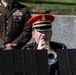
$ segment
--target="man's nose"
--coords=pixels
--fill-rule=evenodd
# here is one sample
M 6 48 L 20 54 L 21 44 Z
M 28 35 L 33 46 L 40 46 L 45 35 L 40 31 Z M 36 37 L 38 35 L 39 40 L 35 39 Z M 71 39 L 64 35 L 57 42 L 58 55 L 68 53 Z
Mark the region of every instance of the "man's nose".
M 42 33 L 42 36 L 45 36 L 45 33 Z

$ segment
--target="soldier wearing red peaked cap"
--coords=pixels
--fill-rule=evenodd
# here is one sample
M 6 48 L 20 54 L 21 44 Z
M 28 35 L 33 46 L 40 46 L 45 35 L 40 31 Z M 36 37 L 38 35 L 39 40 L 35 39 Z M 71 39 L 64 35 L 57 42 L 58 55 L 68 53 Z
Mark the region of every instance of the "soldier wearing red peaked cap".
M 22 49 L 23 49 L 27 50 L 25 49 L 32 50 L 43 50 L 47 49 L 48 52 L 47 45 L 48 47 L 50 52 L 51 49 L 55 50 L 54 51 L 54 53 L 56 49 L 65 49 L 66 47 L 64 44 L 52 41 L 50 41 L 52 36 L 52 29 L 51 31 L 52 24 L 53 20 L 54 22 L 55 17 L 49 14 L 38 14 L 40 15 L 36 15 L 29 19 L 28 22 L 30 26 L 31 24 L 32 28 L 32 36 L 35 40 L 35 42 L 33 42 L 24 46 Z M 49 65 L 51 69 L 50 68 L 49 75 L 60 75 L 59 72 L 58 62 L 56 60 L 56 63 L 51 63 L 53 64 Z

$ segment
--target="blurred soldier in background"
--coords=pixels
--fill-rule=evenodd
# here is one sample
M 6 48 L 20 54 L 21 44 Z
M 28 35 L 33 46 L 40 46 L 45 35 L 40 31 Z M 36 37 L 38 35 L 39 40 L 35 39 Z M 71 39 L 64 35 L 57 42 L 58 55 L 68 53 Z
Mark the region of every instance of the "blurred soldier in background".
M 19 48 L 21 48 L 24 44 L 25 43 L 26 44 L 31 38 L 31 28 L 30 24 L 29 26 L 27 22 L 29 18 L 30 20 L 31 16 L 27 6 L 22 5 L 18 3 L 13 0 L 1 0 L 0 7 L 0 40 L 1 40 L 0 44 L 2 44 L 3 41 L 5 43 L 1 46 L 6 48 L 5 49 L 5 50 L 9 49 L 8 50 L 15 48 L 14 47 L 18 49 Z

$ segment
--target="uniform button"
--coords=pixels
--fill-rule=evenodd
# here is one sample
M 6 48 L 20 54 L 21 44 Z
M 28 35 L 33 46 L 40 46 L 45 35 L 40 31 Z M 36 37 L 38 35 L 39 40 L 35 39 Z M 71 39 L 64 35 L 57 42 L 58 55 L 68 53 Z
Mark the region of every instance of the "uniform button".
M 6 33 L 6 37 L 8 37 L 9 33 L 7 31 Z
M 5 33 L 8 34 L 8 32 Z
M 8 19 L 6 22 L 8 23 Z
M 9 28 L 7 25 L 7 30 Z

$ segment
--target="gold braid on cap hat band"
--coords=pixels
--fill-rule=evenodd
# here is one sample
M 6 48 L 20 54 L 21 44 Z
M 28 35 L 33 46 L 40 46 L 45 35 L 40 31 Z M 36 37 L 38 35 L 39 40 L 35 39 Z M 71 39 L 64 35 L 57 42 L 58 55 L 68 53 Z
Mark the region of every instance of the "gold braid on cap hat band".
M 51 22 L 49 21 L 39 21 L 41 22 L 37 22 L 33 23 L 33 24 L 32 28 L 36 27 L 45 26 L 51 26 Z

